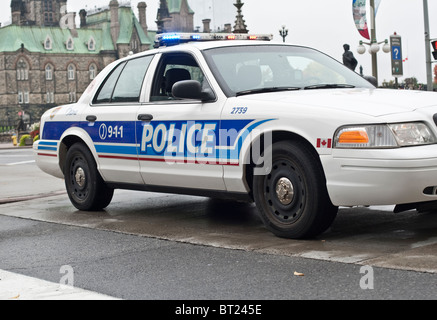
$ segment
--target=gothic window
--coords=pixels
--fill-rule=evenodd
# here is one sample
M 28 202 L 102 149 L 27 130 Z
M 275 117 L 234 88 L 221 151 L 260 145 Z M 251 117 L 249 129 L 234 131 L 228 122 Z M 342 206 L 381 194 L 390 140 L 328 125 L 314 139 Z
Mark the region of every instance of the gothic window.
M 76 70 L 74 65 L 72 64 L 70 64 L 67 69 L 68 73 L 68 80 L 75 80 L 75 72 Z
M 51 65 L 47 65 L 45 69 L 45 76 L 46 80 L 53 80 L 53 67 Z
M 47 50 L 52 50 L 52 40 L 47 34 L 47 36 L 44 42 L 44 49 Z
M 95 64 L 91 64 L 89 68 L 89 74 L 90 80 L 92 80 L 96 77 L 97 73 L 97 68 Z
M 95 45 L 96 47 L 95 41 L 93 37 L 91 37 L 88 42 L 88 50 L 91 51 L 95 51 Z
M 26 62 L 22 60 L 18 60 L 20 61 L 17 64 L 17 80 L 22 80 L 20 81 L 28 80 L 28 67 Z
M 74 41 L 72 37 L 70 36 L 67 41 L 66 44 L 66 46 L 67 50 L 71 51 L 74 50 Z

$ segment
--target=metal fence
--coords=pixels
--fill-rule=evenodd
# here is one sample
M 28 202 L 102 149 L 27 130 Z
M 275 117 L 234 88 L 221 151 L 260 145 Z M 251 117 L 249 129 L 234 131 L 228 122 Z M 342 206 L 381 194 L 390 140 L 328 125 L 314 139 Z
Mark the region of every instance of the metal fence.
M 15 130 L 16 125 L 11 121 L 1 121 L 0 119 L 0 134 L 3 133 L 7 133 Z

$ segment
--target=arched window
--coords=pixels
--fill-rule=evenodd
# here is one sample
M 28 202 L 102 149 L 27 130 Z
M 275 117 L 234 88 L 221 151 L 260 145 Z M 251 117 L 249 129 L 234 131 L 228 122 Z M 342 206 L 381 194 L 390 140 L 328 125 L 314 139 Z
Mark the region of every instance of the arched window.
M 27 80 L 28 80 L 28 68 L 27 63 L 23 60 L 21 58 L 17 64 L 17 80 L 22 80 L 20 81 Z
M 46 80 L 53 80 L 53 68 L 49 63 L 45 68 L 45 76 Z
M 70 51 L 74 50 L 74 41 L 72 37 L 70 36 L 67 41 L 66 44 L 66 49 Z
M 89 74 L 90 80 L 92 80 L 96 77 L 97 73 L 97 68 L 95 64 L 91 64 L 89 68 Z
M 72 64 L 70 64 L 67 69 L 68 73 L 68 80 L 75 80 L 75 72 L 76 70 L 74 65 Z
M 52 50 L 52 38 L 51 40 L 50 36 L 47 35 L 47 36 L 44 42 L 44 49 L 47 50 Z
M 91 37 L 88 42 L 88 50 L 91 51 L 95 51 L 96 44 L 94 39 L 95 38 Z

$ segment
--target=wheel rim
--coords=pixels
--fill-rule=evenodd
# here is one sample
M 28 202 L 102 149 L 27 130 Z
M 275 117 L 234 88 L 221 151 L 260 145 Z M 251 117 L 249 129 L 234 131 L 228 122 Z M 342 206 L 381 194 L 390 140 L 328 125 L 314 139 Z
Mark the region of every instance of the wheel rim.
M 81 156 L 77 156 L 71 163 L 70 168 L 70 179 L 71 194 L 76 200 L 80 202 L 84 201 L 88 197 L 89 191 L 89 186 L 87 176 L 87 171 L 88 166 L 86 162 Z
M 305 207 L 306 194 L 305 189 L 305 183 L 302 175 L 290 161 L 281 159 L 283 160 L 278 160 L 273 163 L 271 173 L 265 177 L 264 188 L 264 192 L 270 215 L 274 221 L 280 224 L 293 224 L 301 217 Z
M 282 177 L 277 181 L 276 186 L 276 195 L 278 199 L 283 205 L 287 205 L 291 203 L 294 197 L 294 189 L 293 185 L 290 180 L 286 177 Z
M 83 188 L 86 182 L 86 178 L 85 173 L 83 169 L 84 168 L 78 167 L 74 175 L 76 184 L 80 187 Z

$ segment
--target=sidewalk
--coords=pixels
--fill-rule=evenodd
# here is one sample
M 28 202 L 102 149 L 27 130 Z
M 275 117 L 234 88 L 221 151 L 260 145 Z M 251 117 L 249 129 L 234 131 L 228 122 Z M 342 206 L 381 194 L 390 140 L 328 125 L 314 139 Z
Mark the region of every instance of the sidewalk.
M 18 146 L 14 146 L 12 142 L 8 143 L 0 143 L 0 150 L 5 149 L 17 149 L 28 148 L 32 148 L 32 146 L 24 146 L 20 147 L 17 145 Z
M 0 270 L 0 300 L 121 300 L 119 299 L 102 294 L 74 287 L 42 280 L 35 278 L 10 272 L 2 270 Z

